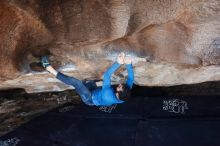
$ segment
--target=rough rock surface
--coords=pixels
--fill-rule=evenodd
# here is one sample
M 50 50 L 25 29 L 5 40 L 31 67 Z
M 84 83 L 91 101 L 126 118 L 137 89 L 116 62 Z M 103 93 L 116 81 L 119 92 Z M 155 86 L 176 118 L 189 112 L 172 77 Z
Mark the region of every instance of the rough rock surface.
M 75 93 L 73 90 L 71 90 L 60 92 L 35 93 L 29 94 L 25 93 L 24 90 L 12 89 L 14 90 L 7 91 L 1 91 L 0 94 L 0 136 L 1 136 L 8 132 L 13 130 L 19 126 L 40 115 L 51 110 L 61 106 L 67 103 L 72 103 L 77 104 L 81 102 L 80 98 Z M 74 106 L 65 106 L 65 108 L 61 108 L 58 112 L 65 112 L 74 108 Z
M 118 53 L 122 51 L 135 57 L 135 83 L 139 85 L 152 86 L 167 86 L 183 84 L 189 84 L 210 81 L 220 80 L 220 37 L 220 0 L 114 0 L 89 0 L 91 1 L 79 0 L 0 0 L 0 36 L 1 40 L 0 45 L 0 89 L 17 88 L 23 88 L 30 92 L 35 92 L 55 90 L 63 90 L 69 88 L 61 83 L 52 76 L 45 72 L 41 73 L 33 72 L 30 67 L 30 64 L 37 61 L 37 56 L 50 52 L 51 56 L 51 61 L 54 66 L 67 73 L 81 79 L 101 79 L 102 75 L 105 70 L 113 61 Z M 117 73 L 126 75 L 125 71 L 121 70 Z

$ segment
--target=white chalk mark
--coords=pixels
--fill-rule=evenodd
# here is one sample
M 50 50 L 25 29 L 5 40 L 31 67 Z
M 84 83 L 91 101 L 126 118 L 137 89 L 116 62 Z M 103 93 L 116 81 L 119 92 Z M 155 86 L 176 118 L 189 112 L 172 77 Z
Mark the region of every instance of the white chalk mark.
M 170 112 L 176 113 L 185 114 L 185 110 L 189 108 L 188 107 L 187 102 L 182 100 L 177 99 L 174 99 L 170 100 L 163 100 L 163 110 Z
M 110 113 L 116 108 L 117 104 L 114 104 L 110 106 L 100 106 L 99 109 L 100 110 L 104 112 Z
M 16 146 L 20 141 L 20 139 L 19 139 L 16 137 L 11 139 L 5 140 L 0 140 L 0 146 Z

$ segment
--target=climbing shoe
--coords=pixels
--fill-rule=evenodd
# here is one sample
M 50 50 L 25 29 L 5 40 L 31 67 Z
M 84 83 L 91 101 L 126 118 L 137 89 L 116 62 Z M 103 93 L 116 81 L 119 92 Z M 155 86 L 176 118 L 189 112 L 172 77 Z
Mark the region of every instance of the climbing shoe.
M 41 63 L 44 68 L 48 67 L 49 65 L 50 67 L 50 64 L 48 60 L 48 57 L 47 56 L 43 56 L 41 59 Z

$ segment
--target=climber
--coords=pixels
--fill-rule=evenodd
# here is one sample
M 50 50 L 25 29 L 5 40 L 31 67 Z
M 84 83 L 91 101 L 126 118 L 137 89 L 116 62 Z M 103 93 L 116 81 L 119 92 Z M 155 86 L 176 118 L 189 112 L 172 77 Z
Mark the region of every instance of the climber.
M 79 94 L 83 102 L 88 105 L 103 106 L 109 106 L 113 104 L 123 103 L 123 102 L 128 100 L 129 99 L 134 80 L 134 76 L 132 64 L 132 58 L 129 56 L 125 56 L 125 54 L 124 53 L 120 53 L 117 58 L 117 60 L 104 74 L 103 82 L 103 86 L 99 88 L 96 86 L 95 82 L 91 81 L 82 81 L 77 79 L 73 77 L 70 77 L 61 73 L 56 71 L 50 64 L 47 56 L 43 56 L 41 59 L 42 66 L 49 72 L 56 76 L 56 78 L 63 82 L 64 83 L 72 86 L 75 87 L 76 92 Z M 128 72 L 128 77 L 126 83 L 120 83 L 115 87 L 111 86 L 111 75 L 124 63 Z

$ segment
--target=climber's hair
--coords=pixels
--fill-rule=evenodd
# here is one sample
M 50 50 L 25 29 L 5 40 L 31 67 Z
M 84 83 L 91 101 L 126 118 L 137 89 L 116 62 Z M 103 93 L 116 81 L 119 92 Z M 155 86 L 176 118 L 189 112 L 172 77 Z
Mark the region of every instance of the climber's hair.
M 121 84 L 122 86 L 122 91 L 117 91 L 118 95 L 118 98 L 123 101 L 128 101 L 130 99 L 131 95 L 131 91 L 130 87 L 126 84 Z

